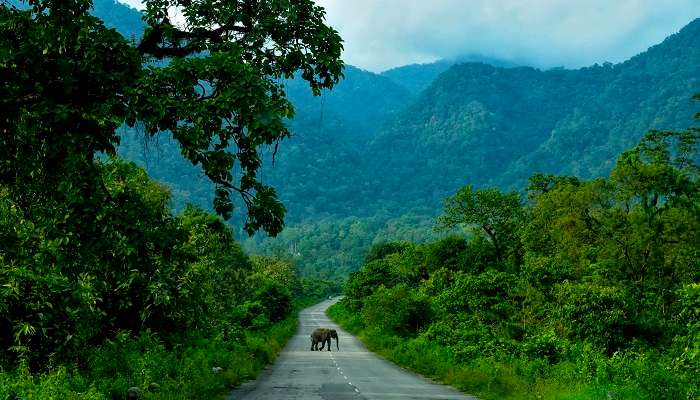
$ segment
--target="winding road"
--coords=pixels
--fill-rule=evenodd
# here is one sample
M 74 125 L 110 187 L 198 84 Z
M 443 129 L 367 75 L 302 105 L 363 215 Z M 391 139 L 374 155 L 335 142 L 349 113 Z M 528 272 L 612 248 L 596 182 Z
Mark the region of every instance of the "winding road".
M 380 400 L 413 399 L 417 400 L 440 399 L 478 399 L 463 394 L 447 386 L 438 384 L 420 376 L 402 369 L 368 351 L 356 338 L 340 328 L 325 315 L 325 310 L 336 301 L 328 300 L 301 311 L 299 316 L 300 324 L 298 332 L 289 342 L 275 363 L 263 372 L 259 379 L 246 383 L 229 395 L 228 400 L 278 400 L 291 399 L 314 400 L 344 400 L 357 399 Z M 331 351 L 310 351 L 310 332 L 318 326 L 337 329 L 340 339 L 340 351 L 336 351 L 335 342 Z

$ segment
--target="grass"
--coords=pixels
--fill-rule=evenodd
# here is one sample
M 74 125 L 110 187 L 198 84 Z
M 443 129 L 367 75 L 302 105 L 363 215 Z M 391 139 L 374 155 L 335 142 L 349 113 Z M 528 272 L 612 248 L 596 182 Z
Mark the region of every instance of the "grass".
M 125 398 L 128 388 L 136 386 L 142 390 L 142 399 L 210 399 L 221 398 L 236 386 L 257 376 L 263 368 L 274 360 L 288 340 L 296 331 L 298 323 L 298 306 L 292 316 L 262 331 L 245 333 L 238 341 L 226 341 L 219 338 L 189 338 L 173 348 L 168 349 L 156 337 L 146 334 L 136 338 L 122 335 L 96 349 L 90 357 L 85 368 L 74 366 L 57 366 L 41 373 L 31 373 L 24 364 L 10 371 L 0 370 L 0 400 L 48 399 L 105 400 Z M 223 368 L 219 374 L 212 371 L 214 367 Z
M 552 364 L 542 359 L 529 359 L 516 356 L 505 359 L 482 355 L 461 363 L 449 348 L 434 344 L 420 337 L 408 338 L 387 335 L 364 326 L 361 318 L 339 303 L 328 309 L 328 315 L 343 328 L 356 335 L 368 349 L 405 368 L 451 386 L 484 400 L 533 400 L 537 399 L 568 400 L 663 400 L 698 399 L 689 387 L 693 385 L 688 379 L 680 378 L 664 367 L 666 360 L 656 359 L 645 354 L 628 354 L 609 358 L 592 351 L 582 350 L 571 359 Z

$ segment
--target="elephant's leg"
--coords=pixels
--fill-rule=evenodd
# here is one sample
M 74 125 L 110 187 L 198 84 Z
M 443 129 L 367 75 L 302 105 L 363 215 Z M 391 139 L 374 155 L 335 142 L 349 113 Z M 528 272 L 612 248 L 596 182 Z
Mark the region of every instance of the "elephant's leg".
M 330 337 L 327 340 L 328 347 L 328 351 L 331 351 L 331 345 L 332 341 Z

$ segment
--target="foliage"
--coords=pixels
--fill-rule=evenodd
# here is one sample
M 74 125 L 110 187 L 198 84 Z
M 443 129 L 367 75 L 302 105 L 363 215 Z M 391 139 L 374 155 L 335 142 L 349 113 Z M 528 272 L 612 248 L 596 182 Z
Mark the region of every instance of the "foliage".
M 429 318 L 429 307 L 427 299 L 414 292 L 405 284 L 400 284 L 389 288 L 381 286 L 371 295 L 365 299 L 362 309 L 362 315 L 367 324 L 385 332 L 390 332 L 402 335 L 416 334 Z
M 700 176 L 697 165 L 700 130 L 693 128 L 681 132 L 652 131 L 636 146 L 621 155 L 609 177 L 590 180 L 539 174 L 532 177 L 527 204 L 521 204 L 517 195 L 467 186 L 446 201 L 446 211 L 437 223 L 445 227 L 460 223 L 487 225 L 506 248 L 521 257 L 497 257 L 493 238 L 478 233 L 467 240 L 452 236 L 427 244 L 401 245 L 385 257 L 371 257 L 346 283 L 344 300 L 329 311 L 331 316 L 359 335 L 371 349 L 404 366 L 452 384 L 481 398 L 547 398 L 694 399 L 700 391 L 697 380 L 698 362 L 698 244 L 700 240 Z
M 400 253 L 410 247 L 410 243 L 406 242 L 395 241 L 393 242 L 380 242 L 373 245 L 369 250 L 364 260 L 364 263 L 368 263 L 375 260 L 381 260 L 392 254 Z
M 86 361 L 87 369 L 80 369 L 70 366 L 60 366 L 41 373 L 34 373 L 23 364 L 14 370 L 0 371 L 0 399 L 23 398 L 104 400 L 125 398 L 128 388 L 135 386 L 141 388 L 146 399 L 209 399 L 227 392 L 231 387 L 253 378 L 279 353 L 287 340 L 296 332 L 297 319 L 293 316 L 255 333 L 246 332 L 234 342 L 215 338 L 191 337 L 171 349 L 154 335 L 145 333 L 138 337 L 122 334 L 98 348 L 94 348 Z M 213 367 L 223 368 L 218 375 L 212 372 Z
M 279 282 L 273 281 L 267 281 L 256 290 L 255 297 L 263 304 L 266 311 L 265 315 L 270 321 L 275 322 L 279 321 L 285 318 L 291 310 L 292 306 L 292 296 L 290 290 Z
M 289 317 L 294 297 L 299 291 L 294 267 L 284 276 L 266 273 L 249 260 L 233 238 L 233 231 L 219 218 L 191 206 L 175 217 L 170 210 L 171 192 L 150 180 L 144 170 L 114 157 L 120 141 L 118 127 L 127 125 L 151 137 L 166 131 L 176 140 L 184 160 L 199 166 L 214 186 L 214 210 L 227 219 L 233 207 L 230 193 L 239 192 L 248 214 L 244 228 L 250 235 L 261 228 L 273 235 L 282 230 L 284 210 L 273 188 L 262 183 L 257 174 L 263 162 L 258 150 L 290 136 L 284 122 L 295 114 L 280 79 L 290 79 L 297 71 L 315 95 L 334 86 L 342 76 L 341 39 L 324 21 L 324 10 L 310 1 L 244 1 L 223 7 L 207 2 L 146 0 L 141 36 L 141 22 L 110 23 L 132 37 L 130 41 L 92 14 L 134 16 L 114 3 L 79 0 L 62 1 L 28 0 L 18 7 L 7 1 L 0 5 L 0 83 L 4 89 L 0 110 L 0 305 L 0 357 L 3 385 L 20 397 L 32 392 L 33 375 L 45 380 L 36 391 L 47 394 L 56 383 L 56 395 L 70 397 L 73 374 L 79 392 L 121 398 L 125 384 L 134 383 L 136 374 L 155 369 L 148 363 L 150 355 L 174 367 L 200 341 L 210 347 L 191 361 L 198 365 L 182 370 L 196 380 L 208 374 L 211 355 L 230 345 L 234 357 L 250 358 L 253 370 L 271 359 L 260 336 Z M 86 385 L 91 370 L 105 385 Z M 182 23 L 174 24 L 169 19 L 174 9 L 184 17 Z M 192 383 L 220 391 L 208 378 Z M 125 351 L 122 365 L 115 365 L 121 344 Z M 204 397 L 182 389 L 185 398 Z
M 486 189 L 474 191 L 470 184 L 458 190 L 456 194 L 446 199 L 444 205 L 444 214 L 438 218 L 438 227 L 442 229 L 451 229 L 459 225 L 475 226 L 486 234 L 494 247 L 496 257 L 498 261 L 503 260 L 507 255 L 507 251 L 504 247 L 506 243 L 510 243 L 515 233 L 515 229 L 519 221 L 521 210 L 519 195 L 514 192 L 503 194 L 496 189 Z
M 95 228 L 100 234 L 93 238 L 82 238 L 79 231 L 65 230 L 62 236 L 53 236 L 60 226 L 46 226 L 41 219 L 30 220 L 11 198 L 9 189 L 3 189 L 0 203 L 2 248 L 0 253 L 2 285 L 0 315 L 3 322 L 0 338 L 4 348 L 12 348 L 15 355 L 26 357 L 33 363 L 43 363 L 48 359 L 84 358 L 90 344 L 112 338 L 116 332 L 125 331 L 135 334 L 149 330 L 164 335 L 164 340 L 177 340 L 178 332 L 193 331 L 204 335 L 235 334 L 239 322 L 231 310 L 248 301 L 261 301 L 260 311 L 272 322 L 283 320 L 291 311 L 292 291 L 296 289 L 296 275 L 282 281 L 272 275 L 256 275 L 251 263 L 233 239 L 230 228 L 218 218 L 191 207 L 178 217 L 171 216 L 168 210 L 169 193 L 147 178 L 143 170 L 117 159 L 96 164 L 111 199 L 97 211 Z
M 260 170 L 260 177 L 276 188 L 287 209 L 287 228 L 276 241 L 258 237 L 245 244 L 247 250 L 273 255 L 297 245 L 296 259 L 303 275 L 316 275 L 339 280 L 358 268 L 367 249 L 377 241 L 408 240 L 423 242 L 435 238 L 432 221 L 440 209 L 441 201 L 469 181 L 475 190 L 490 186 L 505 190 L 524 189 L 531 174 L 578 176 L 583 179 L 607 176 L 615 166 L 615 159 L 622 151 L 636 144 L 647 129 L 679 129 L 687 125 L 694 108 L 687 85 L 699 76 L 700 56 L 697 43 L 700 21 L 693 21 L 677 34 L 628 61 L 613 65 L 596 65 L 575 70 L 557 69 L 544 71 L 491 60 L 468 59 L 409 66 L 377 75 L 348 66 L 343 83 L 319 97 L 313 97 L 303 80 L 285 81 L 288 94 L 296 106 L 297 115 L 288 125 L 293 137 L 279 148 L 274 166 L 270 162 Z M 183 161 L 176 141 L 150 140 L 144 148 L 141 133 L 125 130 L 120 154 L 147 167 L 150 175 L 174 188 L 176 206 L 181 207 L 188 201 L 207 208 L 212 202 L 212 189 L 200 170 Z M 275 148 L 266 149 L 265 160 L 269 160 Z M 347 233 L 355 221 L 359 228 Z
M 288 227 L 276 238 L 264 238 L 258 235 L 245 240 L 242 244 L 249 253 L 262 254 L 279 258 L 290 258 L 298 267 L 300 275 L 306 277 L 316 277 L 340 282 L 359 268 L 368 250 L 373 247 L 379 252 L 389 252 L 389 247 L 402 245 L 387 240 L 390 238 L 422 242 L 443 235 L 431 232 L 432 218 L 410 214 L 397 218 L 391 218 L 385 215 L 379 214 L 365 218 L 341 218 L 330 217 Z
M 46 193 L 84 200 L 101 189 L 93 165 L 94 154 L 101 152 L 113 155 L 120 140 L 116 129 L 124 123 L 142 128 L 149 137 L 167 131 L 179 144 L 182 156 L 201 169 L 215 185 L 214 209 L 227 219 L 234 208 L 229 193 L 238 191 L 247 208 L 246 230 L 250 235 L 261 228 L 274 235 L 281 231 L 285 210 L 272 187 L 262 183 L 256 175 L 262 163 L 258 148 L 276 143 L 290 135 L 284 120 L 293 116 L 293 108 L 279 79 L 290 79 L 298 70 L 317 96 L 321 89 L 331 89 L 342 77 L 341 40 L 335 31 L 324 24 L 324 10 L 309 0 L 290 2 L 273 0 L 243 2 L 240 7 L 213 7 L 211 2 L 168 1 L 152 0 L 145 3 L 144 20 L 147 27 L 138 45 L 129 42 L 115 30 L 107 29 L 101 20 L 88 14 L 93 2 L 78 0 L 59 2 L 28 0 L 28 9 L 20 10 L 3 3 L 0 9 L 3 35 L 0 44 L 2 83 L 6 90 L 0 119 L 4 127 L 0 173 L 1 183 L 16 185 L 18 193 Z M 182 26 L 170 22 L 169 13 L 176 8 L 185 17 Z M 240 177 L 232 174 L 234 165 L 239 167 Z
M 341 285 L 336 281 L 311 277 L 300 279 L 302 298 L 315 299 L 322 299 L 339 295 L 342 291 Z
M 326 297 L 329 289 L 310 291 L 300 289 L 295 269 L 281 260 L 256 258 L 251 261 L 233 239 L 231 228 L 218 217 L 190 206 L 181 215 L 172 216 L 168 210 L 169 196 L 167 190 L 149 180 L 144 171 L 132 164 L 114 158 L 96 163 L 111 201 L 98 210 L 100 240 L 93 244 L 69 231 L 64 239 L 48 239 L 49 227 L 30 221 L 12 199 L 8 187 L 0 190 L 0 338 L 4 351 L 0 353 L 0 397 L 84 398 L 91 399 L 121 398 L 130 386 L 147 388 L 152 381 L 161 387 L 157 393 L 148 393 L 149 398 L 210 398 L 253 376 L 270 361 L 297 328 L 291 309 L 296 298 L 305 303 Z M 225 368 L 221 376 L 211 373 L 214 366 Z

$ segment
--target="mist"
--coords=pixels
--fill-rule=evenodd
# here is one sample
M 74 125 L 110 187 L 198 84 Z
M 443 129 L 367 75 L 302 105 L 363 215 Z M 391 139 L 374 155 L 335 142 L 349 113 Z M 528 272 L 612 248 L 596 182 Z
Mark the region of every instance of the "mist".
M 544 68 L 561 66 L 573 68 L 604 62 L 620 62 L 645 50 L 681 28 L 700 14 L 700 0 L 590 0 L 573 2 L 568 0 L 499 0 L 435 0 L 428 2 L 421 0 L 317 0 L 326 9 L 328 22 L 339 31 L 345 42 L 345 62 L 373 71 L 380 71 L 396 66 L 476 54 Z
M 575 68 L 605 62 L 621 62 L 660 42 L 700 15 L 700 0 L 498 0 L 324 0 L 315 0 L 327 10 L 327 21 L 343 36 L 345 50 L 343 56 L 347 63 L 376 72 L 407 64 L 422 63 L 471 55 L 479 55 L 542 68 L 559 67 Z M 120 0 L 139 9 L 143 8 L 139 0 Z

